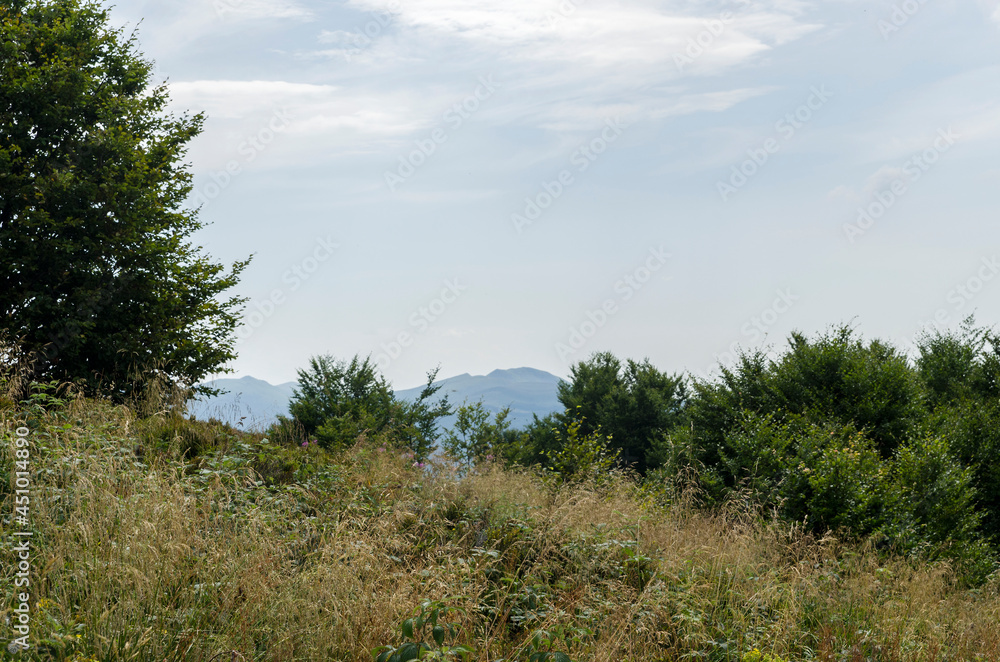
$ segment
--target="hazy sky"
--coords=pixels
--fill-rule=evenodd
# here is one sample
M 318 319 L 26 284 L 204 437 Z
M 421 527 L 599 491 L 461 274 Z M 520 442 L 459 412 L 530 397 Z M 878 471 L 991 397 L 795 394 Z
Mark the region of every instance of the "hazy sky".
M 206 128 L 189 153 L 206 228 L 195 239 L 216 260 L 231 262 L 255 254 L 237 292 L 250 298 L 234 373 L 287 382 L 314 354 L 373 355 L 397 388 L 413 387 L 438 363 L 443 376 L 529 366 L 566 376 L 570 365 L 598 350 L 651 361 L 662 369 L 703 374 L 735 347 L 781 346 L 794 328 L 812 335 L 834 324 L 853 323 L 865 337 L 882 337 L 904 345 L 934 318 L 951 327 L 974 310 L 980 323 L 1000 324 L 1000 161 L 1000 2 L 993 0 L 670 2 L 651 0 L 172 0 L 120 0 L 111 15 L 118 26 L 137 27 L 141 48 L 170 86 L 174 109 L 207 112 Z

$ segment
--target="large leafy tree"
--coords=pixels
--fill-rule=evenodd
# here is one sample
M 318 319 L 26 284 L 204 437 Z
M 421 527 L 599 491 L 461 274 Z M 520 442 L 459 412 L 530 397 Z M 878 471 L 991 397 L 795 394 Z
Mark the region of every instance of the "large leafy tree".
M 167 114 L 168 88 L 151 84 L 152 64 L 138 52 L 135 37 L 109 27 L 108 12 L 95 3 L 78 0 L 13 0 L 0 4 L 0 316 L 4 330 L 31 359 L 31 378 L 79 382 L 89 392 L 103 392 L 123 401 L 153 375 L 191 385 L 234 358 L 234 333 L 244 299 L 219 297 L 235 284 L 247 261 L 239 261 L 227 270 L 189 242 L 190 235 L 201 227 L 196 211 L 183 207 L 193 185 L 184 159 L 188 142 L 202 130 L 203 116 Z

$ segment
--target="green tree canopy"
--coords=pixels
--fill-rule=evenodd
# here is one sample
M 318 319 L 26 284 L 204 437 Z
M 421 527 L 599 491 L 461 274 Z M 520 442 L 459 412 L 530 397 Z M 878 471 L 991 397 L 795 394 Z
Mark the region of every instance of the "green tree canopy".
M 675 427 L 681 420 L 687 392 L 683 377 L 678 375 L 672 376 L 658 370 L 647 360 L 640 362 L 627 360 L 624 364 L 610 352 L 598 353 L 572 367 L 570 381 L 560 383 L 557 396 L 566 410 L 556 417 L 565 431 L 573 421 L 580 421 L 579 435 L 585 437 L 597 433 L 610 438 L 609 449 L 618 452 L 622 461 L 643 473 L 649 466 L 649 456 L 656 439 Z M 535 425 L 549 425 L 541 421 Z
M 202 254 L 188 239 L 201 226 L 196 212 L 183 207 L 193 186 L 184 159 L 188 142 L 202 131 L 203 115 L 169 115 L 167 86 L 151 86 L 152 64 L 139 54 L 135 38 L 110 27 L 108 12 L 95 3 L 78 0 L 15 0 L 0 5 L 0 265 L 0 315 L 6 335 L 20 343 L 22 361 L 31 356 L 31 379 L 81 382 L 89 393 L 99 391 L 123 400 L 154 373 L 176 383 L 193 384 L 234 358 L 235 330 L 244 299 L 218 297 L 234 285 L 248 261 L 236 262 L 229 270 Z
M 790 334 L 788 351 L 772 362 L 760 351 L 743 353 L 734 367 L 722 369 L 720 378 L 714 382 L 695 382 L 695 393 L 689 409 L 696 441 L 706 463 L 712 465 L 720 463 L 727 437 L 745 412 L 774 416 L 785 421 L 799 416 L 818 424 L 852 425 L 870 438 L 883 457 L 889 457 L 923 416 L 921 385 L 906 356 L 888 344 L 875 340 L 865 344 L 847 327 L 837 327 L 811 341 L 798 332 Z
M 370 357 L 363 359 L 356 355 L 348 362 L 326 355 L 311 358 L 308 369 L 298 370 L 298 388 L 294 391 L 290 409 L 290 417 L 279 417 L 279 426 L 286 427 L 295 422 L 301 425 L 307 435 L 314 436 L 327 448 L 341 448 L 354 443 L 362 434 L 387 435 L 391 442 L 409 447 L 420 460 L 426 458 L 433 449 L 438 436 L 437 420 L 451 413 L 447 396 L 439 400 L 433 399 L 441 387 L 434 384 L 438 370 L 428 372 L 428 381 L 417 401 L 411 403 L 398 400 Z

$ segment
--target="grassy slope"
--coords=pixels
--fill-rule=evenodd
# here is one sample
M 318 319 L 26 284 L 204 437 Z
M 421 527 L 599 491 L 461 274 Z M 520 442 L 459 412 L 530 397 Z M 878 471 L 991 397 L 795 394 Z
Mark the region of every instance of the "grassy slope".
M 577 660 L 740 660 L 754 648 L 785 660 L 1000 660 L 1000 586 L 995 582 L 972 592 L 952 585 L 948 569 L 883 558 L 830 537 L 817 541 L 786 525 L 767 522 L 735 504 L 728 512 L 709 514 L 679 504 L 669 507 L 623 478 L 553 490 L 529 473 L 492 467 L 462 479 L 442 467 L 428 474 L 378 440 L 364 442 L 338 458 L 318 449 L 264 447 L 258 436 L 152 419 L 138 422 L 131 410 L 82 400 L 55 414 L 0 412 L 6 431 L 30 419 L 34 489 L 31 516 L 35 544 L 32 585 L 32 649 L 20 659 L 123 660 L 372 660 L 372 648 L 401 641 L 399 624 L 426 600 L 447 600 L 465 610 L 454 617 L 458 641 L 477 649 L 473 660 L 527 660 L 523 650 L 538 627 L 565 634 L 555 646 Z M 11 550 L 0 565 L 8 609 L 13 600 Z M 180 445 L 202 445 L 198 461 L 180 460 Z M 3 505 L 5 542 L 10 540 L 10 494 Z M 4 469 L 12 467 L 10 442 L 3 444 Z

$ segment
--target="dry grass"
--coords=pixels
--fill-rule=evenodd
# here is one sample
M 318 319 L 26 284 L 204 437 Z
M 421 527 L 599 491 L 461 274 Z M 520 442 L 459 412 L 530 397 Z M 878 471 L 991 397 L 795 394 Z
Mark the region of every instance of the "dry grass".
M 427 474 L 380 440 L 362 443 L 338 458 L 314 448 L 265 446 L 262 437 L 210 428 L 183 433 L 215 435 L 198 459 L 156 439 L 162 430 L 182 430 L 168 415 L 138 420 L 131 409 L 80 399 L 53 413 L 0 408 L 5 431 L 26 422 L 31 426 L 33 493 L 32 649 L 19 656 L 47 660 L 371 660 L 373 648 L 400 641 L 399 623 L 425 600 L 449 600 L 466 611 L 456 618 L 460 642 L 476 648 L 475 661 L 525 660 L 524 649 L 535 630 L 568 628 L 557 646 L 577 660 L 739 660 L 754 648 L 785 660 L 928 662 L 950 660 L 1000 660 L 1000 588 L 996 581 L 971 592 L 955 586 L 948 568 L 892 559 L 830 537 L 819 540 L 737 504 L 723 513 L 707 513 L 682 503 L 666 508 L 624 476 L 555 489 L 530 472 L 490 466 L 462 479 L 446 466 Z M 295 467 L 293 480 L 268 483 L 257 470 L 265 453 Z M 9 609 L 13 593 L 10 557 L 2 565 Z M 10 443 L 3 445 L 4 467 L 12 466 Z M 3 510 L 5 518 L 13 507 L 7 490 Z

